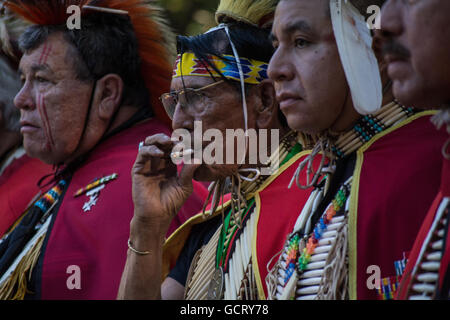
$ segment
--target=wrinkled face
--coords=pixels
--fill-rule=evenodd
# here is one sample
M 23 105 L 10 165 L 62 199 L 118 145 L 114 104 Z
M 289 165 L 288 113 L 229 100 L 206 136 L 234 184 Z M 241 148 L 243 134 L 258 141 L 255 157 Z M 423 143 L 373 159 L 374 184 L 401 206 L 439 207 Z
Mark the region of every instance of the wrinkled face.
M 234 155 L 234 159 L 231 164 L 226 164 L 227 154 L 227 150 L 232 147 L 227 148 L 226 129 L 245 129 L 242 104 L 239 91 L 235 87 L 225 82 L 201 91 L 201 95 L 198 98 L 192 99 L 188 105 L 182 107 L 178 102 L 173 118 L 173 130 L 186 129 L 191 133 L 192 147 L 194 147 L 196 143 L 204 149 L 212 142 L 206 141 L 199 141 L 198 137 L 194 137 L 194 128 L 195 122 L 201 122 L 202 134 L 211 129 L 215 129 L 221 132 L 223 139 L 223 143 L 217 142 L 216 146 L 222 146 L 223 164 L 207 164 L 203 160 L 203 165 L 195 171 L 194 179 L 200 181 L 213 181 L 219 178 L 229 176 L 236 173 L 241 166 L 237 164 L 238 162 L 238 142 L 233 145 Z M 189 88 L 198 89 L 214 83 L 210 77 L 184 76 L 184 82 L 185 88 Z M 255 105 L 253 97 L 247 97 L 249 117 L 248 124 L 249 128 L 255 128 Z M 181 78 L 173 78 L 171 86 L 171 91 L 180 91 L 184 89 Z M 245 156 L 245 150 L 240 150 Z M 215 155 L 215 151 L 210 154 Z
M 21 112 L 21 132 L 24 138 L 24 147 L 29 155 L 50 164 L 58 164 L 63 162 L 75 152 L 82 136 L 93 85 L 77 80 L 73 64 L 71 60 L 69 45 L 63 38 L 62 34 L 58 33 L 52 35 L 41 45 L 37 48 L 24 54 L 21 60 L 19 68 L 23 84 L 22 88 L 15 98 L 14 102 Z
M 384 36 L 384 50 L 385 58 L 389 64 L 388 73 L 393 82 L 394 95 L 405 105 L 413 105 L 419 107 L 432 107 L 445 103 L 450 103 L 450 26 L 449 22 L 450 0 L 423 0 L 399 1 L 389 0 L 384 6 L 381 13 L 381 26 Z
M 269 76 L 275 83 L 276 94 L 281 110 L 285 115 L 291 128 L 308 133 L 317 133 L 329 128 L 336 130 L 345 130 L 348 123 L 341 118 L 348 108 L 353 109 L 351 102 L 351 97 L 340 59 L 332 28 L 331 19 L 327 8 L 329 0 L 285 0 L 280 2 L 277 8 L 272 33 L 273 44 L 276 50 L 269 67 Z

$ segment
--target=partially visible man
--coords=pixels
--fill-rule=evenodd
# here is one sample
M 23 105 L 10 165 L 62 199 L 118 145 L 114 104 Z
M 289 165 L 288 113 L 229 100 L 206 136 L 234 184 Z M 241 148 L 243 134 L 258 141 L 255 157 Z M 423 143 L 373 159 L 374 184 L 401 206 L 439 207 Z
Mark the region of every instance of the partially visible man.
M 394 93 L 402 103 L 411 104 L 424 108 L 431 106 L 440 106 L 443 110 L 434 117 L 433 121 L 441 132 L 446 131 L 450 135 L 450 27 L 448 20 L 450 9 L 450 2 L 445 0 L 430 0 L 426 1 L 387 1 L 382 11 L 381 22 L 384 44 L 384 54 L 388 64 L 388 72 L 393 81 Z M 398 299 L 450 299 L 450 237 L 449 231 L 450 207 L 450 138 L 442 148 L 443 162 L 440 190 L 429 210 L 412 249 L 399 290 Z
M 24 53 L 19 66 L 23 86 L 15 98 L 15 104 L 21 111 L 21 129 L 27 154 L 57 166 L 53 181 L 49 182 L 50 190 L 34 204 L 21 222 L 0 246 L 0 299 L 113 299 L 116 295 L 126 256 L 129 225 L 133 212 L 130 172 L 137 153 L 139 144 L 146 136 L 158 133 L 170 134 L 168 127 L 170 122 L 157 98 L 169 88 L 172 67 L 171 34 L 160 15 L 160 9 L 144 0 L 117 1 L 113 0 L 87 1 L 7 1 L 6 6 L 33 24 L 20 38 L 20 48 Z M 66 22 L 69 18 L 68 5 L 78 5 L 81 10 L 81 29 L 68 30 Z M 178 214 L 184 220 L 201 208 L 203 201 L 195 193 Z M 196 185 L 197 191 L 203 191 L 203 187 Z
M 14 107 L 13 100 L 15 95 L 20 89 L 20 80 L 16 70 L 18 62 L 16 41 L 20 33 L 24 30 L 26 25 L 20 22 L 9 13 L 0 17 L 0 67 L 0 186 L 0 238 L 9 230 L 14 222 L 21 216 L 32 199 L 39 191 L 38 182 L 42 177 L 51 172 L 51 167 L 38 160 L 27 156 L 22 145 L 22 137 L 20 133 L 20 111 Z
M 392 298 L 395 293 L 398 260 L 403 260 L 403 253 L 410 250 L 425 213 L 439 187 L 439 169 L 442 161 L 436 153 L 446 137 L 436 133 L 429 121 L 433 111 L 420 111 L 397 104 L 390 93 L 389 81 L 380 82 L 379 66 L 383 69 L 383 61 L 377 61 L 372 50 L 372 40 L 363 15 L 369 6 L 375 4 L 381 5 L 384 1 L 362 0 L 282 0 L 278 6 L 272 31 L 275 52 L 269 67 L 269 77 L 274 80 L 278 100 L 291 128 L 320 136 L 312 157 L 321 151 L 329 157 L 332 165 L 323 167 L 321 173 L 328 173 L 327 183 L 323 186 L 313 180 L 304 188 L 312 185 L 323 197 L 313 201 L 315 210 L 305 210 L 306 227 L 294 230 L 294 236 L 288 240 L 278 264 L 272 272 L 272 279 L 281 279 L 273 285 L 272 296 L 281 299 L 363 299 Z M 300 249 L 293 259 L 285 259 L 297 244 Z M 310 171 L 305 162 L 298 172 Z M 377 290 L 381 276 L 383 285 Z M 339 225 L 332 225 L 337 220 Z

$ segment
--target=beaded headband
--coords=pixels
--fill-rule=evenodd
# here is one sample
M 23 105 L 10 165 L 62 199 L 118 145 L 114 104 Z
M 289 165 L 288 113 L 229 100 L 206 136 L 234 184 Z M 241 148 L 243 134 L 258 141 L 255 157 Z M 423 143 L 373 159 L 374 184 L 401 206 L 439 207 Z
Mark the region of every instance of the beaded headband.
M 194 53 L 187 52 L 182 55 L 178 55 L 175 65 L 173 76 L 173 78 L 178 78 L 184 76 L 195 76 L 218 77 L 222 76 L 215 70 L 196 57 Z M 260 61 L 240 57 L 240 63 L 245 84 L 258 84 L 269 77 L 267 75 L 268 64 Z M 212 65 L 213 65 L 228 79 L 237 81 L 241 81 L 240 73 L 238 64 L 236 62 L 236 57 L 232 55 L 225 55 L 220 58 L 212 55 L 207 57 Z

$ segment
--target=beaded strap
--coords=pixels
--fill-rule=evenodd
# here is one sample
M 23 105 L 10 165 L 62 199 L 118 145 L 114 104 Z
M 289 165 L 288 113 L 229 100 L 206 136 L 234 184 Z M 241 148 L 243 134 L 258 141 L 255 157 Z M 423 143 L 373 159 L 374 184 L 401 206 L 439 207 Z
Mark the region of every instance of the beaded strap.
M 328 226 L 331 221 L 342 208 L 345 204 L 350 194 L 350 186 L 346 184 L 340 188 L 332 202 L 315 227 L 307 242 L 306 247 L 302 250 L 300 255 L 299 249 L 302 236 L 297 232 L 292 235 L 288 243 L 287 257 L 285 262 L 286 268 L 286 272 L 283 285 L 286 285 L 297 267 L 297 271 L 299 275 L 305 271 L 318 244 L 323 235 L 327 230 Z
M 44 194 L 40 200 L 36 202 L 34 206 L 39 208 L 42 212 L 47 212 L 50 207 L 57 201 L 58 201 L 67 183 L 63 180 L 61 180 L 58 184 L 45 194 Z
M 334 146 L 331 147 L 332 151 L 338 159 L 344 157 L 353 152 L 369 141 L 375 136 L 393 125 L 397 122 L 409 117 L 417 111 L 414 108 L 401 106 L 395 102 L 392 102 L 385 106 L 375 114 L 367 115 L 363 116 L 354 126 L 352 130 L 338 139 Z
M 217 248 L 216 261 L 216 267 L 222 267 L 226 273 L 228 269 L 228 263 L 230 256 L 230 251 L 234 242 L 237 239 L 238 233 L 243 230 L 231 219 L 231 212 L 226 218 L 222 227 L 221 235 L 218 244 Z M 247 208 L 242 211 L 240 221 L 242 221 L 243 225 L 244 226 L 253 210 L 255 206 L 255 201 L 256 200 L 252 199 Z

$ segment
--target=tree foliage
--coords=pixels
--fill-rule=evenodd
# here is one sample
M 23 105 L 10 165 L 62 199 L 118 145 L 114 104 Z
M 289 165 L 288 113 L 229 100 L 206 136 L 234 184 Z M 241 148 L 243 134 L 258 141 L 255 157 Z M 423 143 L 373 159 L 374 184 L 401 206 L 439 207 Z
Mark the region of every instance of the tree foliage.
M 195 35 L 204 32 L 211 27 L 215 25 L 214 14 L 220 0 L 159 0 L 160 5 L 165 9 L 171 24 L 172 28 L 177 34 L 186 35 Z

